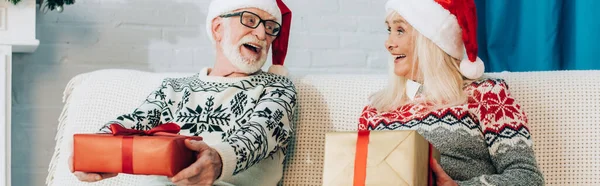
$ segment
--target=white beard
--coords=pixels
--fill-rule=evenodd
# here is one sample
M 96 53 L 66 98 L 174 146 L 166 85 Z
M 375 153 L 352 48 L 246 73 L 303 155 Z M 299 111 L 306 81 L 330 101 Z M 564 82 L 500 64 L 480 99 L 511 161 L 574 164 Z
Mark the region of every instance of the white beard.
M 244 36 L 237 44 L 232 44 L 230 30 L 229 25 L 224 24 L 224 29 L 226 29 L 221 45 L 223 53 L 233 66 L 242 72 L 247 74 L 251 74 L 259 71 L 262 67 L 266 61 L 267 56 L 266 52 L 267 50 L 265 41 L 260 41 L 255 37 L 251 35 Z M 244 43 L 248 43 L 253 42 L 260 45 L 262 48 L 260 52 L 260 58 L 256 60 L 250 59 L 244 59 L 240 52 L 240 49 Z

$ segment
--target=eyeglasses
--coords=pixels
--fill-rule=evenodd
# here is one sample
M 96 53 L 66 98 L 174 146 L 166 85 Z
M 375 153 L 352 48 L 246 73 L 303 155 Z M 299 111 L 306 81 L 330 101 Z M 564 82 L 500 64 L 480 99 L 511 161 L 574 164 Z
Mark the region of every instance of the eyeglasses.
M 270 35 L 271 36 L 278 36 L 279 33 L 281 29 L 281 25 L 278 23 L 272 20 L 263 20 L 257 15 L 251 12 L 245 11 L 241 11 L 243 12 L 232 13 L 230 14 L 220 15 L 220 17 L 227 18 L 229 17 L 240 16 L 240 23 L 245 26 L 254 29 L 258 27 L 262 22 L 264 26 L 266 34 Z

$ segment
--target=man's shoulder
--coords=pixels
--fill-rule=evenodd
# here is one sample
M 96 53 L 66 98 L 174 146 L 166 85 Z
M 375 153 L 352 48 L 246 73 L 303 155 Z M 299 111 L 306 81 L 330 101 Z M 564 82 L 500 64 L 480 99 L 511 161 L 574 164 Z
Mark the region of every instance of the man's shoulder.
M 199 79 L 197 74 L 193 74 L 193 75 L 182 76 L 176 77 L 166 77 L 162 79 L 162 85 L 165 86 L 165 85 L 176 86 L 181 87 L 179 86 L 189 85 L 190 83 L 197 82 Z
M 286 86 L 290 86 L 295 87 L 295 86 L 291 79 L 285 76 L 280 75 L 268 72 L 263 72 L 254 76 L 253 79 L 260 82 L 266 86 L 282 86 L 280 85 Z

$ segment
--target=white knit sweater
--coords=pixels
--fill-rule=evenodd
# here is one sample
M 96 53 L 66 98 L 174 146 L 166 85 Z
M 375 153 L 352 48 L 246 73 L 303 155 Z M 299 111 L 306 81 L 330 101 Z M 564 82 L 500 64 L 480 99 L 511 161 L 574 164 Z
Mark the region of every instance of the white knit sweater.
M 296 107 L 296 91 L 294 85 L 288 78 L 270 73 L 262 72 L 246 77 L 222 77 L 208 76 L 209 68 L 205 68 L 200 73 L 193 76 L 181 78 L 166 78 L 155 91 L 151 93 L 143 103 L 131 113 L 118 116 L 116 120 L 108 122 L 100 131 L 109 132 L 108 124 L 117 123 L 129 128 L 147 130 L 161 124 L 171 122 L 181 125 L 181 135 L 202 136 L 205 142 L 218 151 L 222 159 L 223 165 L 222 173 L 216 184 L 221 185 L 276 185 L 280 180 L 283 173 L 283 164 L 289 139 L 294 127 L 292 123 Z M 169 185 L 168 179 L 164 178 L 164 185 Z

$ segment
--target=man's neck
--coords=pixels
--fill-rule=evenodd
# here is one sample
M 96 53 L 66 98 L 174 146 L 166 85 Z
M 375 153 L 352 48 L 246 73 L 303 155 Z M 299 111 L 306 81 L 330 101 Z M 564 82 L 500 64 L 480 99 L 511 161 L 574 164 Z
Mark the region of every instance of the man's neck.
M 228 61 L 228 59 L 221 55 L 217 55 L 217 58 L 214 67 L 208 71 L 208 76 L 232 77 L 245 77 L 249 75 L 241 72 L 237 72 L 236 68 Z
M 208 76 L 212 76 L 227 77 L 244 77 L 248 76 L 248 74 L 236 72 L 229 71 L 225 70 L 221 70 L 220 68 L 215 67 L 211 69 L 209 69 L 208 74 Z

